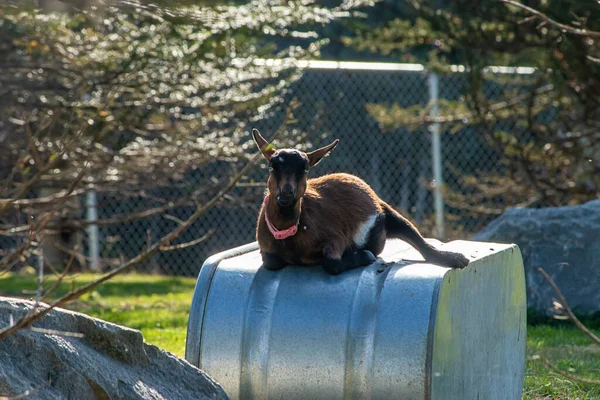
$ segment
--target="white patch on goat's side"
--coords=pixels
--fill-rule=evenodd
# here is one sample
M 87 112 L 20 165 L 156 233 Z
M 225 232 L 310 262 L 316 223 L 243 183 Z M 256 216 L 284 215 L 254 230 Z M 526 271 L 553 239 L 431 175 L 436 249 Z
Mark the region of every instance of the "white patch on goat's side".
M 354 244 L 359 248 L 365 245 L 368 238 L 369 234 L 375 223 L 377 218 L 377 214 L 373 214 L 365 221 L 360 224 L 356 232 L 353 237 Z

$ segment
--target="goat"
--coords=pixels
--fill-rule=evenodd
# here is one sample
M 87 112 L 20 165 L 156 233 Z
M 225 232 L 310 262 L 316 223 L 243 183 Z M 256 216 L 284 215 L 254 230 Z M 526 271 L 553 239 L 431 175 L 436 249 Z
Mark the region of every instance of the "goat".
M 293 149 L 277 150 L 263 138 L 257 129 L 253 129 L 252 134 L 257 147 L 269 164 L 269 172 L 266 195 L 258 217 L 256 235 L 265 269 L 275 271 L 289 264 L 300 265 L 311 265 L 320 264 L 329 273 L 335 275 L 350 269 L 370 265 L 383 250 L 387 237 L 402 239 L 415 247 L 428 262 L 453 268 L 465 268 L 470 261 L 462 254 L 438 250 L 424 240 L 417 228 L 385 202 L 379 198 L 366 182 L 354 175 L 343 173 L 330 174 L 314 179 L 308 179 L 309 169 L 317 164 L 337 146 L 339 139 L 328 145 L 307 153 Z

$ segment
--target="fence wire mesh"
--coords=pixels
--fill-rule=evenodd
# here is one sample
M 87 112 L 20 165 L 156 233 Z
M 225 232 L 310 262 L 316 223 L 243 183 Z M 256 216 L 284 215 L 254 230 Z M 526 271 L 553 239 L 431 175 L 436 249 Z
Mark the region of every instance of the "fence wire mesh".
M 396 103 L 403 107 L 428 104 L 429 100 L 427 71 L 361 69 L 356 67 L 331 69 L 315 67 L 305 69 L 302 77 L 286 91 L 280 109 L 262 120 L 248 123 L 247 132 L 256 126 L 267 138 L 281 125 L 285 117 L 284 107 L 294 100 L 299 104 L 294 113 L 294 129 L 298 132 L 314 131 L 307 142 L 314 147 L 329 143 L 336 137 L 342 141 L 331 155 L 310 172 L 313 177 L 334 172 L 346 172 L 355 174 L 366 180 L 381 197 L 413 221 L 426 236 L 432 237 L 435 231 L 434 204 L 432 190 L 432 157 L 431 134 L 425 126 L 413 132 L 403 128 L 388 132 L 367 111 L 367 104 Z M 265 189 L 266 167 L 258 164 L 235 192 L 197 221 L 180 237 L 179 242 L 188 242 L 214 230 L 210 238 L 198 245 L 157 254 L 138 267 L 141 272 L 196 276 L 206 257 L 217 252 L 253 241 L 257 215 Z M 96 239 L 102 268 L 107 269 L 134 256 L 195 212 L 193 204 L 168 208 L 168 212 L 128 221 L 98 225 L 97 238 L 88 227 L 78 232 L 82 245 L 81 263 L 89 266 L 90 241 Z M 463 176 L 503 170 L 498 154 L 475 128 L 466 126 L 454 132 L 441 130 L 442 174 L 446 190 L 469 194 L 461 183 Z M 148 191 L 128 193 L 128 187 L 117 193 L 100 193 L 96 196 L 98 217 L 100 221 L 119 216 L 133 215 L 142 210 L 163 207 L 190 193 L 188 185 L 180 184 Z M 444 211 L 445 233 L 441 240 L 467 239 L 496 217 L 479 213 L 463 208 L 446 195 Z M 467 82 L 464 73 L 439 76 L 439 96 L 441 100 L 458 100 L 464 92 Z M 189 187 L 200 184 L 209 186 L 230 172 L 231 164 L 211 163 L 200 172 L 188 175 Z M 492 95 L 503 90 L 502 84 L 492 83 L 488 89 Z M 82 214 L 86 214 L 86 196 L 82 195 L 80 201 Z

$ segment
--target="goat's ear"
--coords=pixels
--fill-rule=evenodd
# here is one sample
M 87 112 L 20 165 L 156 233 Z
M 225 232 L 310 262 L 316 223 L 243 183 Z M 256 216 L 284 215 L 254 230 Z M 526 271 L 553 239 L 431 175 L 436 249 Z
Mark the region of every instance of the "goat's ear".
M 339 142 L 339 139 L 336 139 L 334 142 L 329 145 L 323 147 L 315 150 L 311 152 L 307 153 L 307 155 L 309 159 L 310 166 L 313 166 L 319 163 L 324 156 L 325 156 L 332 150 L 336 147 Z
M 253 128 L 252 133 L 253 138 L 258 148 L 267 161 L 270 161 L 271 157 L 276 150 L 275 150 L 274 146 L 264 139 L 260 133 L 257 129 Z

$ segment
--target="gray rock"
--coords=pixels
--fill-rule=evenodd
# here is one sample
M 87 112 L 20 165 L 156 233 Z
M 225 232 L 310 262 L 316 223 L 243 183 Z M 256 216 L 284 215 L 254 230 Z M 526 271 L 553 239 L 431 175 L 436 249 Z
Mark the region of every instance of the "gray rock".
M 582 205 L 539 209 L 510 209 L 475 236 L 472 240 L 512 243 L 518 244 L 523 255 L 526 272 L 528 307 L 532 310 L 546 314 L 551 313 L 554 292 L 536 268 L 541 267 L 553 278 L 563 293 L 569 305 L 573 310 L 582 314 L 592 314 L 600 311 L 600 199 Z
M 185 361 L 152 345 L 145 344 L 140 332 L 67 310 L 56 309 L 32 325 L 36 328 L 63 332 L 80 333 L 83 337 L 70 337 L 63 334 L 52 334 L 29 330 L 22 330 L 0 341 L 0 396 L 17 396 L 30 391 L 29 398 L 54 400 L 65 399 L 227 399 L 226 395 L 221 387 L 203 372 Z M 33 302 L 10 298 L 0 297 L 0 327 L 9 326 L 11 315 L 15 321 L 34 307 Z

